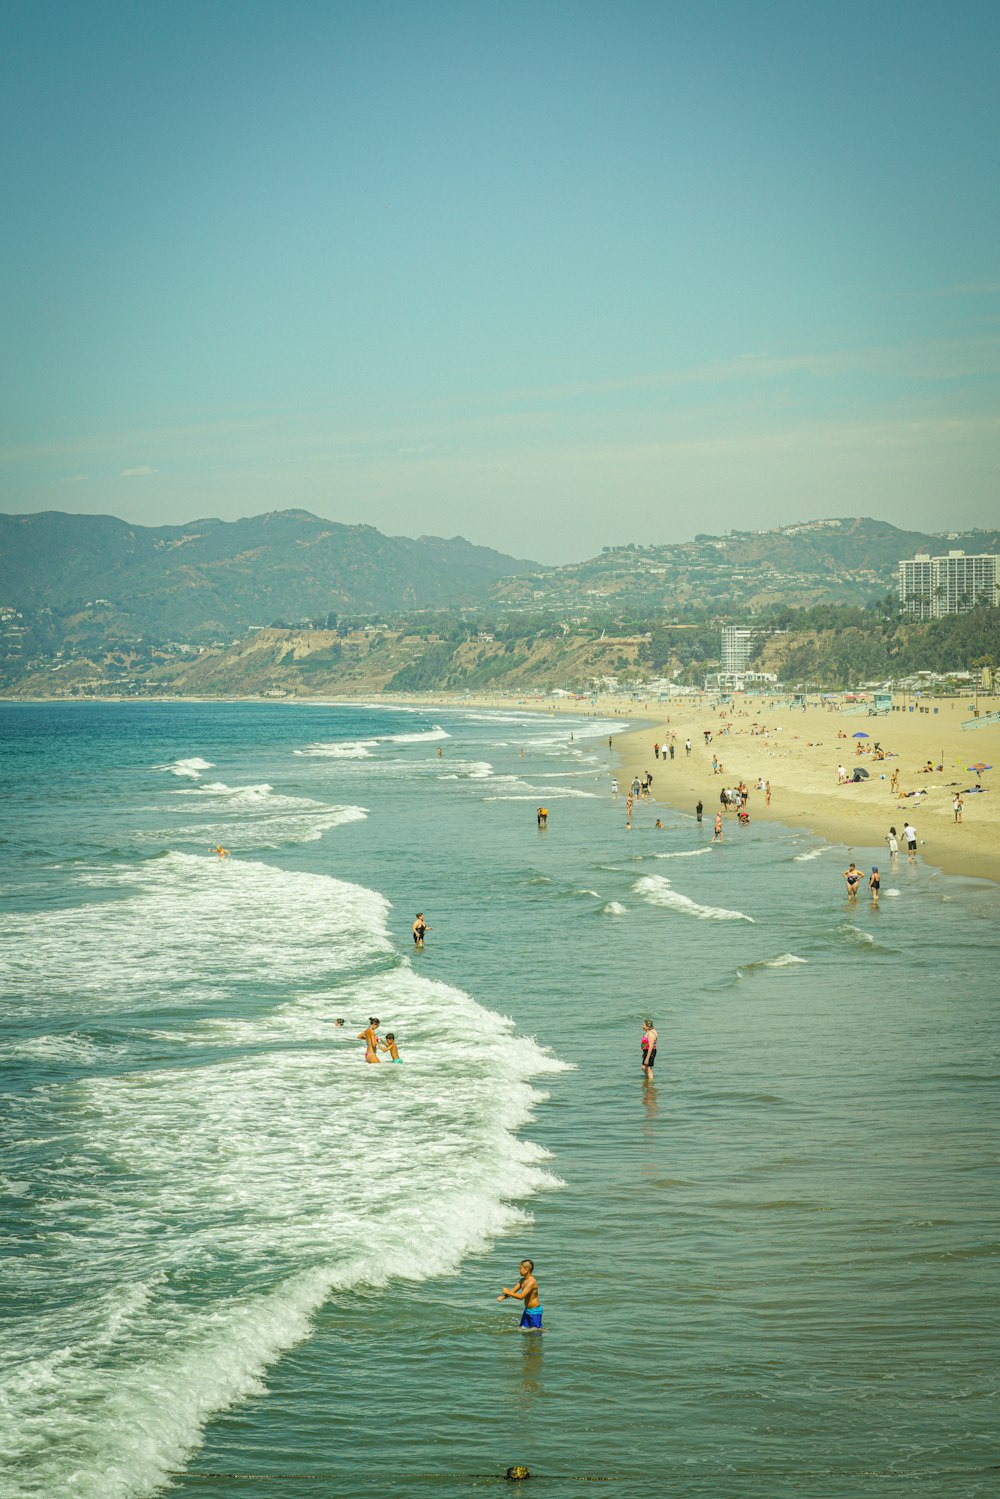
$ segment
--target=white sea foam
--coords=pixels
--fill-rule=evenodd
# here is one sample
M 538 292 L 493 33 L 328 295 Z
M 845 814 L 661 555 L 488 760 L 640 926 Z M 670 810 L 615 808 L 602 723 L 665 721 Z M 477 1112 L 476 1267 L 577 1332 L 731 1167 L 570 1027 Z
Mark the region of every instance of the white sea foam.
M 652 856 L 657 859 L 672 859 L 690 857 L 710 853 L 712 848 L 709 844 L 701 848 L 668 852 L 658 852 Z
M 453 761 L 448 763 L 449 768 L 441 773 L 440 779 L 448 781 L 469 779 L 474 780 L 487 780 L 493 776 L 493 767 L 491 763 L 486 761 Z
M 707 920 L 740 920 L 753 923 L 754 918 L 741 912 L 719 907 L 700 904 L 672 888 L 671 883 L 666 877 L 658 875 L 647 875 L 637 880 L 633 888 L 648 903 Z
M 540 798 L 552 801 L 583 797 L 590 798 L 596 794 L 561 788 L 539 788 L 526 795 L 513 793 L 504 795 L 490 796 L 483 799 L 488 802 L 514 801 L 535 802 Z
M 785 969 L 807 964 L 807 960 L 791 953 L 784 953 L 774 958 L 758 961 L 740 966 L 737 972 L 741 973 L 764 969 Z
M 794 862 L 810 862 L 820 857 L 831 850 L 833 846 L 824 844 L 820 846 L 809 849 L 799 854 L 793 856 Z
M 131 1499 L 154 1492 L 190 1457 L 211 1414 L 261 1391 L 267 1366 L 305 1335 L 323 1301 L 398 1277 L 420 1279 L 454 1272 L 462 1258 L 526 1221 L 517 1201 L 555 1183 L 543 1150 L 517 1136 L 539 1096 L 531 1081 L 564 1065 L 461 991 L 418 974 L 390 937 L 388 903 L 377 892 L 322 876 L 172 853 L 101 877 L 120 888 L 118 899 L 0 919 L 0 937 L 22 956 L 15 977 L 18 1005 L 41 1020 L 84 1011 L 127 1026 L 130 1069 L 35 1088 L 18 1117 L 30 1170 L 11 1152 L 11 1175 L 35 1247 L 18 1261 L 16 1292 L 31 1309 L 30 1319 L 9 1318 L 2 1337 L 10 1369 L 0 1436 L 10 1499 L 73 1493 L 83 1499 Z M 373 1012 L 398 1036 L 406 1065 L 367 1067 L 353 1034 Z M 392 1171 L 347 1171 L 361 1151 L 393 1162 Z M 170 1024 L 135 1032 L 130 1017 L 150 1010 L 170 1014 Z M 30 1150 L 37 1137 L 59 1145 L 39 1160 Z M 336 1013 L 351 1017 L 344 1031 L 331 1025 Z
M 627 914 L 627 907 L 620 903 L 612 900 L 606 903 L 602 908 L 602 914 L 614 916 L 619 916 Z
M 379 735 L 368 738 L 347 741 L 317 742 L 293 751 L 294 755 L 354 759 L 370 757 L 371 750 L 386 744 L 415 744 L 451 738 L 443 727 L 435 725 L 432 729 L 410 733 Z
M 310 745 L 303 749 L 295 749 L 292 753 L 298 756 L 343 759 L 371 759 L 371 749 L 361 742 L 339 744 L 335 743 Z
M 147 831 L 141 835 L 142 840 L 173 844 L 179 841 L 213 845 L 221 840 L 233 851 L 275 848 L 288 844 L 316 841 L 331 829 L 364 819 L 368 815 L 365 808 L 353 805 L 332 805 L 309 798 L 278 794 L 268 782 L 232 787 L 224 782 L 211 782 L 200 786 L 180 789 L 172 794 L 184 799 L 174 810 L 187 812 L 195 805 L 200 813 L 211 812 L 211 822 Z
M 169 764 L 157 767 L 158 770 L 169 772 L 179 777 L 198 779 L 203 771 L 214 767 L 213 763 L 197 757 L 193 757 L 185 759 L 179 759 Z
M 846 938 L 863 946 L 876 946 L 876 940 L 873 935 L 849 923 L 843 923 L 838 926 L 837 931 Z

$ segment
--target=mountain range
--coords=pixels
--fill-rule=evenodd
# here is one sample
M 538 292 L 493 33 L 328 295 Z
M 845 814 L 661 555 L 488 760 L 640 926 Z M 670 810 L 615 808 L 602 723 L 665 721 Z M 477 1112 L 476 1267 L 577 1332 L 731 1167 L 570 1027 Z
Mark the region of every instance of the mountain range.
M 21 609 L 95 612 L 110 638 L 149 636 L 199 642 L 282 620 L 293 623 L 334 614 L 449 607 L 481 600 L 492 582 L 540 565 L 455 539 L 388 537 L 368 525 L 346 525 L 321 519 L 303 510 L 284 510 L 230 522 L 207 518 L 180 526 L 142 527 L 110 516 L 49 513 L 0 516 L 0 603 Z

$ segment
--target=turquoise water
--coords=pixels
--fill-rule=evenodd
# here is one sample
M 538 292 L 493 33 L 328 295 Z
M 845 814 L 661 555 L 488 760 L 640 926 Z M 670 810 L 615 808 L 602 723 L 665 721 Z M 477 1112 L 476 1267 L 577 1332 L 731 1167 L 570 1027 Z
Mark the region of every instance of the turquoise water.
M 856 1496 L 890 1473 L 920 1495 L 995 1494 L 997 1471 L 997 887 L 907 863 L 883 871 L 882 908 L 847 907 L 841 886 L 848 851 L 776 825 L 729 828 L 721 849 L 690 817 L 640 803 L 632 833 L 608 793 L 608 724 L 529 716 L 256 704 L 0 705 L 3 804 L 0 939 L 5 977 L 5 1369 L 0 1448 L 11 1496 L 284 1495 L 471 1493 L 517 1462 L 533 1469 L 532 1492 L 566 1496 L 598 1477 L 616 1494 Z M 534 1258 L 546 1310 L 543 1337 L 520 1336 L 513 1304 L 494 1301 L 524 1255 Z M 366 1067 L 356 1033 L 372 1014 L 398 1036 L 404 1067 Z M 648 1014 L 661 1034 L 655 1083 L 640 1077 L 638 1036 Z M 425 951 L 414 954 L 408 931 L 418 908 L 432 925 Z

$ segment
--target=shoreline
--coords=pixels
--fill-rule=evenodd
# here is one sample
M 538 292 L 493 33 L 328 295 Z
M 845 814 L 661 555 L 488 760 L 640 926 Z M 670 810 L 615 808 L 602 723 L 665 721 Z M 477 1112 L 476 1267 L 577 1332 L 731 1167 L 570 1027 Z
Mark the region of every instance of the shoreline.
M 651 804 L 691 812 L 700 797 L 707 819 L 714 818 L 722 786 L 745 782 L 751 789 L 748 809 L 753 821 L 772 821 L 805 830 L 848 849 L 884 847 L 889 828 L 912 820 L 918 834 L 918 856 L 943 872 L 1000 883 L 1000 789 L 993 791 L 989 770 L 983 775 L 983 792 L 966 795 L 962 824 L 956 824 L 952 805 L 955 791 L 970 791 L 978 782 L 965 767 L 979 759 L 1000 769 L 1000 723 L 965 732 L 961 722 L 972 717 L 968 704 L 953 698 L 910 706 L 910 694 L 886 715 L 869 716 L 842 702 L 798 708 L 780 706 L 778 697 L 720 706 L 706 696 L 657 702 L 606 695 L 582 702 L 570 699 L 544 700 L 472 695 L 420 694 L 400 706 L 483 709 L 500 712 L 628 720 L 628 728 L 613 734 L 614 767 L 623 790 L 634 775 L 653 774 Z M 652 745 L 676 734 L 674 762 L 656 760 Z M 856 765 L 868 771 L 869 780 L 841 785 L 836 774 L 840 763 L 851 773 Z M 863 744 L 881 743 L 888 757 L 880 762 L 856 751 Z M 914 791 L 913 797 L 897 796 L 888 789 L 894 769 L 899 769 L 901 792 Z M 771 806 L 753 788 L 760 777 L 772 784 Z M 982 714 L 1000 710 L 1000 698 L 980 699 Z M 724 767 L 722 774 L 712 773 L 713 752 Z M 755 723 L 768 729 L 767 737 L 751 732 Z M 936 768 L 928 775 L 921 768 L 929 757 Z M 713 743 L 706 747 L 704 729 L 712 729 Z M 684 752 L 687 737 L 693 742 L 690 757 Z
M 707 694 L 654 702 L 609 693 L 583 700 L 430 692 L 388 700 L 374 693 L 348 697 L 268 698 L 259 696 L 142 698 L 158 702 L 251 702 L 307 707 L 367 706 L 388 708 L 475 709 L 512 714 L 625 720 L 628 727 L 612 734 L 614 765 L 623 787 L 636 775 L 653 773 L 652 803 L 691 812 L 700 797 L 707 818 L 714 818 L 722 786 L 745 782 L 750 788 L 750 819 L 780 822 L 846 847 L 883 847 L 888 828 L 913 820 L 921 858 L 947 873 L 1000 882 L 1000 788 L 993 790 L 992 774 L 1000 774 L 1000 723 L 965 732 L 962 722 L 973 717 L 968 702 L 954 698 L 922 703 L 905 696 L 888 712 L 874 717 L 841 700 L 794 709 L 777 696 L 736 701 L 722 707 Z M 675 761 L 657 760 L 652 746 L 675 735 Z M 869 779 L 840 785 L 836 769 L 867 769 Z M 979 760 L 998 770 L 983 772 L 983 793 L 975 792 L 976 777 L 965 768 Z M 966 792 L 962 824 L 956 824 L 952 804 L 956 790 Z M 856 748 L 880 742 L 888 757 L 878 762 Z M 753 789 L 760 777 L 772 784 L 771 806 Z M 892 770 L 899 770 L 900 791 L 916 795 L 899 797 L 888 790 Z M 980 699 L 982 714 L 1000 710 L 1000 697 Z M 64 699 L 2 699 L 25 707 Z M 93 698 L 73 702 L 128 702 L 134 699 Z M 712 754 L 719 758 L 721 774 L 713 773 Z M 712 730 L 712 744 L 706 744 L 704 730 Z M 684 752 L 687 737 L 692 743 L 690 756 Z M 931 773 L 920 768 L 931 760 Z

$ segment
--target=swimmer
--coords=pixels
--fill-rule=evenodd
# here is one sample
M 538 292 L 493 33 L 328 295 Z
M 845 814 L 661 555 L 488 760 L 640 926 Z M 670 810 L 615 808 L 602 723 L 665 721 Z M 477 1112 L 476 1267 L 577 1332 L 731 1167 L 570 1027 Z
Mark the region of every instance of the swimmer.
M 230 856 L 230 851 L 221 845 L 210 846 L 210 851 L 216 854 L 221 860 Z
M 385 1041 L 379 1041 L 380 1049 L 389 1053 L 391 1058 L 392 1063 L 402 1064 L 402 1060 L 399 1054 L 397 1045 L 393 1032 L 386 1033 Z
M 662 830 L 663 826 L 661 819 L 657 818 L 655 822 L 655 828 Z
M 640 1043 L 641 1047 L 641 1065 L 643 1074 L 648 1078 L 652 1076 L 657 1046 L 657 1032 L 651 1020 L 647 1019 L 643 1023 L 643 1030 Z
M 365 1062 L 378 1064 L 380 1060 L 377 1053 L 379 1042 L 377 1035 L 377 1029 L 380 1023 L 379 1019 L 370 1017 L 368 1027 L 358 1035 L 358 1039 L 364 1040 L 366 1045 Z
M 877 866 L 873 866 L 871 872 L 869 879 L 869 885 L 871 892 L 872 902 L 876 907 L 879 903 L 880 876 Z
M 852 861 L 849 866 L 848 870 L 843 872 L 843 876 L 847 883 L 849 901 L 857 901 L 858 889 L 861 875 Z
M 416 948 L 423 948 L 424 944 L 424 936 L 427 930 L 432 929 L 424 920 L 424 914 L 421 912 L 417 912 L 412 928 L 413 941 Z
M 514 1288 L 502 1288 L 501 1294 L 496 1298 L 500 1304 L 507 1298 L 523 1300 L 524 1308 L 519 1326 L 527 1332 L 541 1332 L 543 1309 L 540 1300 L 537 1281 L 533 1274 L 533 1261 L 526 1259 L 519 1264 L 519 1279 Z
M 342 1018 L 337 1018 L 334 1023 L 336 1028 L 342 1028 L 346 1021 Z

